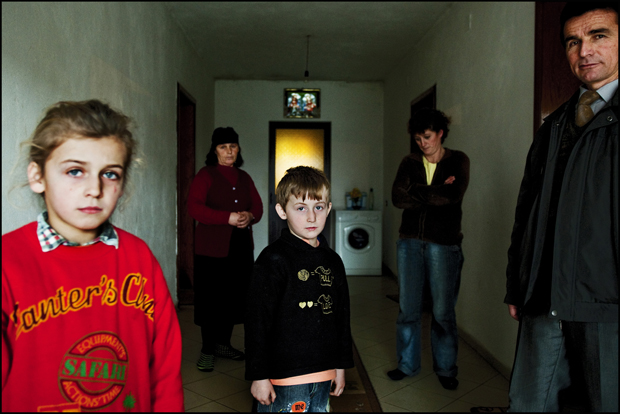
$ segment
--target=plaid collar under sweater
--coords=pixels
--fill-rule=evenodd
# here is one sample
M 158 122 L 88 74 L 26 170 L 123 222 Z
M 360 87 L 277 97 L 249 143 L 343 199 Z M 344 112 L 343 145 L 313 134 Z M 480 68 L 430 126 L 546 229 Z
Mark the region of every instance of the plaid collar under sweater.
M 101 235 L 89 242 L 82 244 L 74 242 L 70 242 L 52 228 L 48 221 L 48 215 L 47 211 L 43 211 L 37 218 L 37 235 L 43 252 L 47 252 L 53 250 L 61 245 L 72 246 L 84 246 L 94 244 L 100 241 L 105 244 L 113 246 L 118 249 L 118 235 L 112 225 L 107 220 L 103 225 Z

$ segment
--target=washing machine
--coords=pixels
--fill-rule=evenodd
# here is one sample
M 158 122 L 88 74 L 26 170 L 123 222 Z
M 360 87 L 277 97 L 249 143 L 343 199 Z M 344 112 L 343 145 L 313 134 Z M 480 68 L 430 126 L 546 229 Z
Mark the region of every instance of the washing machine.
M 375 210 L 337 210 L 335 216 L 336 225 L 335 242 L 335 251 L 342 257 L 347 275 L 381 275 L 382 271 L 382 212 Z

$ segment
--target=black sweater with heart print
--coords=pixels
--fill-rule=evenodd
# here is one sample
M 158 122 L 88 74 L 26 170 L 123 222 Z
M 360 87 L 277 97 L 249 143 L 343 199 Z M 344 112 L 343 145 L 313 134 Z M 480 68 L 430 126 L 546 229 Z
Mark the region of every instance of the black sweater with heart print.
M 348 286 L 344 266 L 340 256 L 323 242 L 315 248 L 294 235 L 286 227 L 280 238 L 263 250 L 256 261 L 248 291 L 248 304 L 245 326 L 246 380 L 281 379 L 333 369 L 345 369 L 353 367 Z

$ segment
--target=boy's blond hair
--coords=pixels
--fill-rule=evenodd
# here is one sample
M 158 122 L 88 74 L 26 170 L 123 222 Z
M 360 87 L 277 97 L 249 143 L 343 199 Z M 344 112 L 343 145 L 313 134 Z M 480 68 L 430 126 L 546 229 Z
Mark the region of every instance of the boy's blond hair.
M 306 194 L 309 199 L 320 200 L 324 197 L 323 191 L 326 191 L 325 200 L 329 203 L 330 195 L 330 183 L 324 172 L 316 168 L 307 166 L 299 166 L 288 169 L 286 173 L 279 183 L 276 190 L 276 201 L 284 210 L 291 195 L 305 200 Z

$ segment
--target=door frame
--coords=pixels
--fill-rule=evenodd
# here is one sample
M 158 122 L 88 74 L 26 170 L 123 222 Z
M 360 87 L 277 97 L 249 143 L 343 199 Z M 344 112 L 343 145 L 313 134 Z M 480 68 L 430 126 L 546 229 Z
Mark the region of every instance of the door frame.
M 429 108 L 436 109 L 436 83 L 433 86 L 425 91 L 417 97 L 411 101 L 410 106 L 410 116 L 412 117 L 419 110 L 423 108 Z M 417 147 L 414 137 L 410 133 L 410 152 L 412 153 L 416 151 Z
M 187 90 L 177 83 L 177 241 L 176 282 L 178 305 L 193 305 L 194 248 L 195 220 L 188 214 L 187 204 L 189 190 L 195 174 L 195 164 L 196 110 L 196 101 Z
M 268 219 L 269 223 L 268 236 L 269 245 L 280 237 L 280 229 L 283 228 L 283 220 L 279 217 L 275 211 L 276 198 L 275 197 L 275 161 L 276 139 L 276 130 L 281 129 L 320 129 L 324 131 L 324 172 L 331 183 L 331 122 L 299 121 L 270 121 L 269 126 L 269 176 Z M 331 227 L 328 219 L 322 234 L 326 239 L 330 241 Z
M 568 63 L 563 47 L 560 43 L 558 34 L 560 30 L 560 13 L 567 2 L 535 2 L 535 57 L 534 80 L 534 122 L 533 129 L 534 135 L 542 124 L 545 117 L 550 114 L 573 95 L 578 89 L 581 83 L 573 74 Z

